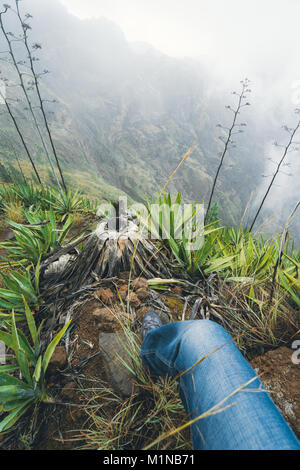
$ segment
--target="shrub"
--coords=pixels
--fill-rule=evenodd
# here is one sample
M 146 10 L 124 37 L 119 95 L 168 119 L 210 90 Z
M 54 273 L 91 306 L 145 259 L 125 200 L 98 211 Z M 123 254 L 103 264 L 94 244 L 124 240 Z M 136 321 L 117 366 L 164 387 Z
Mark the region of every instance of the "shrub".
M 28 328 L 30 333 L 31 343 L 21 330 L 17 329 L 15 319 L 14 311 L 12 312 L 11 321 L 6 328 L 0 329 L 0 339 L 13 354 L 13 357 L 9 364 L 0 366 L 0 412 L 7 413 L 0 423 L 0 433 L 7 430 L 13 426 L 16 422 L 33 404 L 41 402 L 54 402 L 51 398 L 47 396 L 46 387 L 45 375 L 51 358 L 57 345 L 69 327 L 71 319 L 55 337 L 48 346 L 44 354 L 42 353 L 39 339 L 41 326 L 37 329 L 33 315 L 23 296 L 24 307 Z M 21 378 L 15 378 L 16 374 Z

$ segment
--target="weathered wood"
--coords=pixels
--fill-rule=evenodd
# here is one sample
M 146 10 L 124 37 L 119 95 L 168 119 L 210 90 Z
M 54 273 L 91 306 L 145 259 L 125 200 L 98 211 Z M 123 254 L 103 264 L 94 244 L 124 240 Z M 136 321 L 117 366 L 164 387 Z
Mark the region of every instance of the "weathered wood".
M 170 277 L 171 275 L 168 265 L 168 260 L 157 248 L 154 244 L 140 235 L 137 225 L 131 222 L 121 231 L 109 229 L 107 220 L 100 223 L 94 233 L 89 238 L 82 251 L 75 261 L 68 263 L 65 269 L 61 274 L 59 281 L 64 280 L 74 289 L 93 281 L 95 275 L 102 279 L 117 276 L 122 272 L 127 271 L 131 271 L 133 277 L 142 274 L 146 277 L 151 278 L 159 276 L 162 277 Z
M 42 274 L 47 269 L 51 269 L 51 265 L 64 255 L 70 253 L 75 246 L 86 239 L 86 242 L 81 253 L 74 258 L 73 256 L 62 271 L 48 284 L 45 278 L 46 287 L 53 291 L 56 285 L 60 291 L 62 285 L 67 286 L 70 293 L 77 291 L 82 287 L 94 283 L 95 279 L 104 279 L 118 276 L 123 272 L 131 272 L 133 278 L 141 274 L 147 278 L 163 277 L 168 278 L 172 277 L 171 270 L 168 259 L 150 240 L 144 238 L 140 233 L 137 224 L 130 220 L 123 226 L 121 230 L 111 229 L 109 221 L 105 220 L 100 223 L 94 232 L 58 250 L 41 263 L 41 268 Z

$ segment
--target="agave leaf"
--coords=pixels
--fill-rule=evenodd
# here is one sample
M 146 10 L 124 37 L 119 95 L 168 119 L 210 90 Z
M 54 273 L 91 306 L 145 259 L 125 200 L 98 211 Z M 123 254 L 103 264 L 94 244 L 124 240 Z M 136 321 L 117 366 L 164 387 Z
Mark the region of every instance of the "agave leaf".
M 24 301 L 26 320 L 27 318 L 27 323 L 28 325 L 35 350 L 37 350 L 38 346 L 38 335 L 36 326 L 34 318 L 32 313 L 30 309 L 29 308 L 24 296 L 22 294 L 23 303 Z
M 20 346 L 21 348 L 26 354 L 30 359 L 32 361 L 36 360 L 32 350 L 32 349 L 25 335 L 19 330 L 17 330 L 18 337 Z M 0 341 L 1 341 L 9 348 L 14 349 L 13 337 L 12 334 L 0 330 Z M 10 314 L 10 318 L 11 320 L 11 316 Z
M 72 320 L 70 320 L 62 329 L 51 342 L 48 346 L 46 351 L 43 357 L 42 366 L 43 373 L 45 373 L 47 369 L 50 360 L 52 356 L 57 345 L 67 330 Z
M 34 371 L 33 378 L 37 384 L 40 379 L 41 375 L 42 361 L 42 356 L 40 356 L 38 360 Z
M 19 352 L 20 346 L 15 320 L 14 310 L 12 312 L 12 329 L 11 327 L 12 335 L 12 348 L 16 354 L 18 350 Z
M 0 402 L 8 402 L 18 400 L 22 400 L 33 399 L 34 397 L 34 392 L 31 388 L 27 388 L 23 387 L 23 383 L 21 388 L 21 386 L 13 385 L 6 385 L 0 386 Z
M 18 370 L 18 367 L 16 366 L 11 365 L 7 364 L 3 365 L 0 365 L 0 382 L 1 380 L 1 374 L 6 373 L 4 372 L 9 372 L 13 371 Z
M 0 386 L 14 385 L 17 386 L 27 388 L 28 386 L 22 382 L 22 381 L 11 375 L 4 372 L 3 372 L 1 373 L 0 374 Z
M 11 428 L 20 417 L 26 412 L 30 405 L 32 401 L 32 399 L 28 399 L 21 405 L 15 409 L 7 416 L 0 422 L 0 433 L 1 433 Z
M 32 385 L 32 380 L 29 367 L 29 363 L 28 359 L 24 353 L 20 348 L 15 354 L 16 356 L 17 361 L 20 367 L 20 370 L 23 376 L 29 385 Z

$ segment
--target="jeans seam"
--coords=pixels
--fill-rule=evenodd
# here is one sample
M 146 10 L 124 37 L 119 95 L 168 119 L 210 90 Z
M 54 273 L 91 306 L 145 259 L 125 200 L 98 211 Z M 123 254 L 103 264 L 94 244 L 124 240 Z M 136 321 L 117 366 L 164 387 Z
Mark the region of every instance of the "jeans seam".
M 174 364 L 170 363 L 170 362 L 165 360 L 165 358 L 162 358 L 158 352 L 156 351 L 158 350 L 148 350 L 145 352 L 141 352 L 141 356 L 150 356 L 154 354 L 161 362 L 169 368 L 171 369 L 175 369 L 178 373 L 180 372 L 179 368 Z

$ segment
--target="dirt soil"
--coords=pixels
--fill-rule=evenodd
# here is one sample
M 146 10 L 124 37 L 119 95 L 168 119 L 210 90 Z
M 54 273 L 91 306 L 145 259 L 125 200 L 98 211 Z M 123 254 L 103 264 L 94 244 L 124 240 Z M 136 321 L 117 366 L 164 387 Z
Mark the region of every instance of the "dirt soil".
M 86 389 L 95 389 L 101 383 L 108 381 L 98 343 L 100 333 L 122 332 L 121 322 L 129 321 L 134 329 L 139 329 L 143 317 L 152 302 L 146 279 L 134 280 L 128 294 L 128 284 L 125 277 L 109 287 L 101 287 L 94 293 L 94 297 L 73 313 L 74 326 L 71 332 L 68 353 L 63 345 L 57 348 L 50 364 L 48 373 L 49 395 L 55 398 L 59 405 L 42 405 L 40 413 L 43 424 L 32 444 L 32 448 L 52 450 L 61 449 L 77 449 L 83 442 L 79 440 L 72 440 L 80 431 L 88 427 L 87 415 L 81 406 L 88 403 L 93 392 Z M 281 347 L 254 359 L 251 363 L 258 372 L 264 384 L 278 407 L 296 434 L 300 439 L 300 365 L 293 364 L 291 358 L 294 350 L 285 347 Z M 179 320 L 183 307 L 183 302 L 175 288 L 171 296 L 162 295 L 161 298 L 169 311 L 169 317 L 174 321 Z M 124 311 L 128 302 L 133 313 L 127 315 Z M 23 448 L 19 441 L 13 444 L 14 449 Z
M 72 353 L 69 359 L 69 365 L 62 375 L 57 374 L 57 364 L 54 364 L 54 374 L 52 378 L 52 393 L 57 389 L 57 398 L 65 402 L 82 404 L 87 403 L 89 396 L 81 387 L 97 387 L 97 381 L 102 380 L 106 381 L 110 380 L 106 375 L 98 345 L 99 333 L 104 332 L 109 333 L 122 331 L 119 320 L 130 320 L 132 325 L 139 323 L 148 307 L 142 303 L 147 297 L 147 288 L 137 285 L 128 296 L 137 307 L 131 317 L 122 311 L 117 292 L 123 297 L 124 301 L 128 298 L 127 283 L 121 280 L 117 289 L 100 289 L 95 294 L 95 299 L 85 304 L 77 314 L 79 315 L 76 328 L 73 333 L 71 344 Z M 256 369 L 272 398 L 295 433 L 300 439 L 300 365 L 293 364 L 292 359 L 293 350 L 286 347 L 280 347 L 261 356 L 252 361 L 251 365 Z M 68 440 L 79 433 L 73 430 L 86 429 L 87 425 L 87 416 L 82 410 L 70 406 L 68 407 L 56 408 L 54 415 L 49 417 L 43 436 L 38 445 L 38 449 L 68 449 L 77 448 L 81 442 Z M 168 302 L 172 318 L 176 319 L 178 311 L 177 298 Z M 143 300 L 137 303 L 136 293 L 143 288 Z M 68 379 L 68 370 L 72 371 Z M 58 350 L 58 355 L 64 355 Z M 84 379 L 80 380 L 81 375 Z
M 270 351 L 252 361 L 251 365 L 256 369 L 265 387 L 270 393 L 273 400 L 299 439 L 300 439 L 300 364 L 294 364 L 292 360 L 292 356 L 295 350 L 285 347 L 281 347 L 275 350 Z
M 48 376 L 49 384 L 48 394 L 55 397 L 56 401 L 70 403 L 70 405 L 52 406 L 37 441 L 33 447 L 43 450 L 77 449 L 82 442 L 74 439 L 79 435 L 79 431 L 88 428 L 87 415 L 82 409 L 73 405 L 86 405 L 93 395 L 93 391 L 88 389 L 97 388 L 101 382 L 107 383 L 109 379 L 106 374 L 101 352 L 99 352 L 99 333 L 118 333 L 122 332 L 121 322 L 128 321 L 133 326 L 139 322 L 147 308 L 143 304 L 149 296 L 147 281 L 142 279 L 134 282 L 128 296 L 128 283 L 121 279 L 113 288 L 100 288 L 94 294 L 94 298 L 86 303 L 75 312 L 74 317 L 76 326 L 72 332 L 70 343 L 70 351 L 68 360 L 63 347 L 58 347 L 55 352 L 50 363 Z M 130 304 L 133 308 L 133 314 L 124 313 L 120 299 L 126 303 L 128 299 Z

